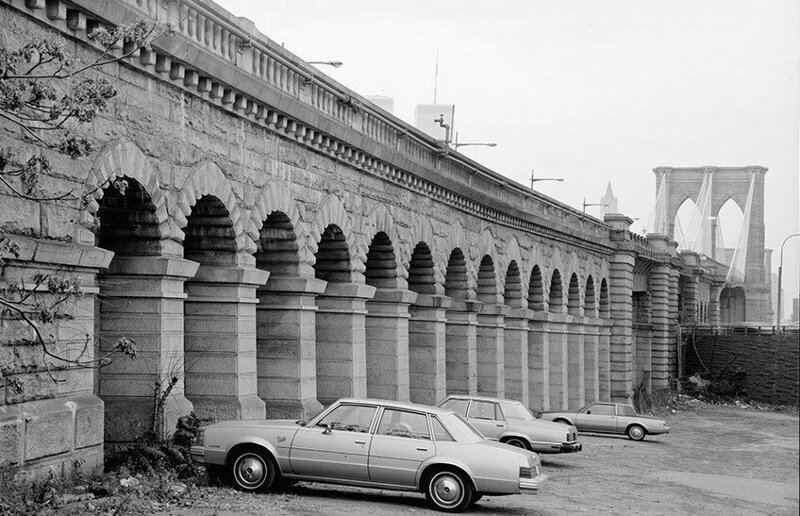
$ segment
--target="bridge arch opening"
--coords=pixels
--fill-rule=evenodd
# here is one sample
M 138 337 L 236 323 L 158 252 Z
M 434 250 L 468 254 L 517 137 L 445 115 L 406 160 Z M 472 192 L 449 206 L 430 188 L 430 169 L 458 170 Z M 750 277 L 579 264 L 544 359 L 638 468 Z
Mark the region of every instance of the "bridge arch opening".
M 380 288 L 397 288 L 397 267 L 396 258 L 393 245 L 388 235 L 384 232 L 378 232 L 374 237 L 368 248 L 366 263 L 365 278 L 367 284 Z
M 239 370 L 240 352 L 239 331 L 240 323 L 238 281 L 229 277 L 229 271 L 236 267 L 237 261 L 236 233 L 228 209 L 216 195 L 207 194 L 197 199 L 188 217 L 183 245 L 185 259 L 199 263 L 197 274 L 185 283 L 186 299 L 184 303 L 184 349 L 183 366 L 186 397 L 192 402 L 196 414 L 201 418 L 217 419 L 240 418 L 238 399 L 246 375 Z M 166 371 L 170 376 L 180 374 L 179 364 L 167 364 L 168 369 L 176 369 L 176 373 Z M 256 372 L 254 366 L 251 379 L 255 388 Z
M 534 265 L 529 282 L 528 297 L 528 302 L 529 308 L 535 311 L 545 311 L 544 290 L 544 283 L 542 273 L 540 268 L 538 265 Z
M 335 283 L 337 282 L 344 283 L 349 282 L 351 277 L 350 262 L 350 255 L 345 235 L 339 226 L 331 224 L 323 231 L 317 250 L 314 270 L 316 278 Z
M 495 303 L 499 302 L 499 296 L 497 280 L 494 263 L 490 255 L 484 255 L 480 263 L 478 274 L 477 291 L 477 296 L 478 300 L 487 303 Z
M 720 306 L 720 321 L 723 326 L 727 326 L 734 325 L 746 322 L 746 298 L 744 289 L 741 287 L 727 287 L 721 290 L 719 302 Z
M 584 314 L 588 317 L 597 317 L 597 304 L 596 299 L 595 286 L 593 277 L 590 274 L 587 278 L 585 287 L 584 310 Z
M 570 281 L 568 289 L 568 302 L 567 306 L 569 315 L 580 315 L 581 311 L 580 294 L 580 289 L 578 277 L 576 273 L 573 273 L 570 278 Z
M 505 304 L 514 308 L 518 308 L 522 307 L 523 303 L 522 283 L 520 270 L 517 261 L 513 260 L 509 263 L 506 275 L 504 292 L 503 296 Z
M 679 249 L 699 251 L 697 237 L 697 226 L 700 222 L 700 210 L 692 198 L 687 197 L 680 205 L 676 212 L 673 222 L 675 239 L 679 245 Z
M 549 311 L 552 313 L 562 313 L 564 304 L 563 295 L 563 289 L 561 275 L 557 268 L 555 269 L 552 274 L 550 285 L 548 303 Z
M 436 294 L 436 286 L 433 255 L 428 245 L 423 242 L 419 242 L 415 247 L 410 258 L 408 281 L 409 289 L 420 294 Z
M 255 255 L 257 268 L 270 272 L 270 280 L 282 277 L 294 277 L 299 275 L 299 251 L 295 229 L 288 215 L 280 211 L 274 211 L 269 214 L 260 231 Z
M 722 205 L 715 219 L 716 226 L 715 239 L 715 253 L 713 257 L 715 260 L 727 265 L 732 263 L 733 254 L 735 249 L 738 245 L 744 219 L 744 215 L 739 205 L 733 197 L 729 197 Z
M 467 270 L 465 256 L 460 248 L 454 248 L 451 252 L 448 262 L 445 278 L 445 294 L 450 297 L 464 300 L 469 299 L 469 286 L 467 278 Z
M 95 357 L 112 352 L 120 339 L 130 339 L 137 346 L 137 361 L 132 361 L 120 356 L 108 365 L 99 369 L 97 392 L 104 401 L 104 436 L 107 443 L 132 441 L 151 429 L 149 425 L 152 417 L 152 393 L 157 381 L 162 381 L 164 357 L 182 364 L 183 350 L 181 339 L 162 339 L 152 333 L 152 328 L 160 328 L 161 297 L 141 294 L 157 278 L 149 277 L 143 282 L 141 270 L 150 271 L 156 268 L 147 263 L 162 254 L 161 241 L 164 237 L 158 223 L 155 206 L 150 194 L 140 182 L 128 176 L 112 178 L 110 185 L 103 189 L 97 213 L 97 245 L 115 253 L 109 268 L 98 275 L 99 292 L 97 296 L 99 319 Z M 180 414 L 173 414 L 168 407 L 165 416 L 170 418 L 167 423 L 156 422 L 164 428 L 175 421 Z M 163 301 L 181 313 L 182 299 Z M 173 389 L 176 398 L 183 395 L 183 381 Z
M 609 293 L 607 281 L 604 277 L 601 281 L 599 300 L 598 306 L 599 310 L 599 316 L 604 319 L 610 319 L 610 312 Z

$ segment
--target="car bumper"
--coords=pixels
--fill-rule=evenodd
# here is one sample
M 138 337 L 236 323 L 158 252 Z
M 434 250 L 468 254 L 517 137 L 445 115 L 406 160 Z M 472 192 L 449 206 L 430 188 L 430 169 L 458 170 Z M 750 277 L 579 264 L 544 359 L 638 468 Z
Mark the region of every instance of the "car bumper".
M 201 446 L 192 446 L 190 449 L 190 454 L 192 459 L 196 462 L 205 463 L 205 449 Z
M 533 478 L 521 478 L 519 482 L 519 487 L 521 492 L 528 493 L 536 493 L 548 480 L 548 475 L 540 474 Z
M 582 451 L 582 443 L 562 443 L 560 447 L 560 452 L 565 453 L 569 453 Z
M 534 452 L 542 454 L 548 454 L 567 453 L 578 452 L 582 450 L 582 444 L 578 443 L 534 442 L 532 447 Z

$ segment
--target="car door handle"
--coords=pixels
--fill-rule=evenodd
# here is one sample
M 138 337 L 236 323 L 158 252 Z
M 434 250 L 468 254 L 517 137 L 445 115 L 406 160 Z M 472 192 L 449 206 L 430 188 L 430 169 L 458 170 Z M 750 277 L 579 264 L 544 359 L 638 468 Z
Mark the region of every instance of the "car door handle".
M 363 444 L 361 445 L 365 444 L 366 441 L 364 440 L 354 440 L 355 444 Z
M 506 427 L 505 426 L 505 425 L 501 423 L 496 424 L 496 426 L 500 428 Z
M 416 450 L 419 451 L 428 451 L 428 448 L 424 447 L 417 447 Z

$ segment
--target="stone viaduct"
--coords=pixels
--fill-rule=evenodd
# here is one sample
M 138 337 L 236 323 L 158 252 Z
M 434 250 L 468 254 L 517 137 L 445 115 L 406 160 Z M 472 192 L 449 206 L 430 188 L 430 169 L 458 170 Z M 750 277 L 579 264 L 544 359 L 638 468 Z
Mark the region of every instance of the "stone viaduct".
M 134 340 L 139 353 L 135 361 L 122 357 L 100 369 L 47 368 L 19 322 L 4 317 L 0 356 L 0 464 L 35 470 L 101 464 L 104 445 L 132 439 L 147 428 L 153 412 L 154 383 L 176 378 L 162 423 L 168 433 L 178 416 L 193 411 L 202 418 L 307 417 L 341 396 L 366 396 L 432 403 L 449 393 L 479 393 L 520 399 L 535 410 L 577 408 L 592 400 L 628 400 L 636 386 L 665 389 L 676 372 L 676 336 L 680 313 L 691 319 L 718 320 L 709 291 L 709 273 L 691 252 L 680 255 L 666 235 L 634 235 L 625 215 L 609 215 L 603 222 L 507 179 L 446 147 L 325 76 L 209 0 L 6 0 L 0 4 L 2 42 L 12 48 L 35 36 L 61 41 L 83 59 L 98 51 L 86 30 L 145 18 L 174 23 L 178 33 L 106 69 L 119 91 L 113 105 L 86 133 L 101 149 L 85 161 L 51 155 L 59 171 L 46 179 L 49 189 L 82 191 L 88 202 L 42 204 L 1 194 L 0 227 L 20 245 L 20 256 L 5 256 L 4 283 L 53 269 L 80 279 L 85 294 L 71 305 L 71 317 L 54 324 L 49 334 L 62 352 L 76 354 L 89 343 L 95 353 L 107 352 L 121 335 Z M 0 124 L 2 145 L 41 153 L 13 127 Z

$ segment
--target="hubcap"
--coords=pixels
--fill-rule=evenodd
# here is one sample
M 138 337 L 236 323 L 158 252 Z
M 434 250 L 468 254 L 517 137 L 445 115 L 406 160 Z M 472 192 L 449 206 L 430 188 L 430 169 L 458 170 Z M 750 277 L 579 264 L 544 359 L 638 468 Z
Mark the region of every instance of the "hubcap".
M 463 487 L 457 478 L 449 474 L 439 474 L 433 479 L 432 494 L 438 504 L 444 506 L 454 506 L 460 503 L 463 493 Z
M 238 481 L 243 487 L 250 488 L 256 488 L 264 481 L 265 475 L 265 466 L 261 458 L 251 454 L 240 457 L 237 461 L 235 471 Z
M 521 441 L 514 439 L 508 442 L 509 445 L 520 448 L 525 448 L 525 447 Z

